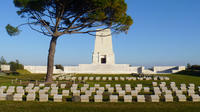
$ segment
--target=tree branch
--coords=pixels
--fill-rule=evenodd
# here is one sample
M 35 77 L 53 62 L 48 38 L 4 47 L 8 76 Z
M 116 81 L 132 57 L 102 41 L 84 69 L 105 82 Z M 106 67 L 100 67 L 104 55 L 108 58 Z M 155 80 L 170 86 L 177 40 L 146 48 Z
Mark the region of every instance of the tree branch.
M 79 31 L 75 32 L 77 31 L 72 31 L 69 33 L 89 33 L 102 31 L 111 27 L 108 27 L 110 26 L 106 27 L 102 29 L 94 30 L 90 30 L 83 32 L 77 32 Z
M 31 29 L 38 32 L 43 34 L 47 36 L 52 36 L 46 33 L 36 29 L 31 26 L 31 24 L 28 24 Z M 28 19 L 28 21 L 29 21 L 29 20 Z
M 46 29 L 52 36 L 53 34 L 48 25 L 46 24 L 46 22 L 39 16 L 39 14 L 38 14 L 35 11 L 34 14 L 30 11 L 31 14 L 32 14 L 32 16 L 34 16 L 38 20 L 38 22 L 40 22 L 42 26 L 44 26 Z M 36 14 L 36 16 L 34 14 Z M 37 17 L 36 17 L 37 16 Z

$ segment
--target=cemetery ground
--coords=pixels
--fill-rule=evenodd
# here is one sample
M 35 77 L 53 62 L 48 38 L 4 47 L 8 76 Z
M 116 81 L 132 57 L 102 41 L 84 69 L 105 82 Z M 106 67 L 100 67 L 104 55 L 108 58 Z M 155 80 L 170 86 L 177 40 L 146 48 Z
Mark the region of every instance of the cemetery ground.
M 116 103 L 112 103 L 107 100 L 109 99 L 104 99 L 108 102 L 95 103 L 97 102 L 87 102 L 89 103 L 77 102 L 65 101 L 59 102 L 47 101 L 49 102 L 29 101 L 0 101 L 0 112 L 67 112 L 103 112 L 131 112 L 135 111 L 144 112 L 178 112 L 182 111 L 183 112 L 196 112 L 200 110 L 200 103 L 198 102 L 187 101 L 185 102 L 178 102 L 175 98 L 174 102 L 161 102 L 157 103 L 149 102 L 139 103 L 141 102 L 136 102 L 126 103 L 122 101 L 121 102 L 119 97 L 119 102 Z M 1 74 L 0 72 L 0 86 L 4 86 L 15 85 L 15 86 L 22 85 L 26 85 L 30 82 L 34 83 L 36 79 L 39 82 L 44 80 L 45 75 L 43 74 L 30 74 L 22 71 L 19 75 L 9 75 Z M 170 80 L 169 81 L 165 81 L 166 83 L 175 82 L 177 86 L 180 86 L 181 82 L 187 84 L 192 83 L 196 85 L 196 86 L 200 86 L 200 78 L 199 76 L 195 76 L 183 74 L 163 74 L 158 76 L 165 76 L 170 78 Z M 120 81 L 107 81 L 109 80 L 103 81 L 89 80 L 83 82 L 79 81 L 75 81 L 80 85 L 84 85 L 82 84 L 86 83 L 90 85 L 99 84 L 102 86 L 105 86 L 105 84 L 110 84 L 113 86 L 116 84 L 121 84 L 122 86 L 126 84 L 131 84 L 131 86 L 136 86 L 136 84 L 142 84 L 150 87 L 151 85 L 152 84 L 153 80 L 148 80 L 124 81 L 118 80 Z M 64 82 L 70 85 L 74 83 L 73 81 L 59 81 L 59 83 L 64 83 Z M 117 76 L 120 77 L 121 75 L 96 75 L 94 76 L 102 76 L 100 77 L 107 76 L 113 77 Z M 93 76 L 95 75 L 88 74 L 80 74 L 76 76 Z M 161 82 L 163 81 L 158 80 L 153 82 Z M 130 76 L 132 75 L 122 75 L 124 76 Z M 48 98 L 52 100 L 52 96 Z M 149 93 L 144 93 L 147 94 Z

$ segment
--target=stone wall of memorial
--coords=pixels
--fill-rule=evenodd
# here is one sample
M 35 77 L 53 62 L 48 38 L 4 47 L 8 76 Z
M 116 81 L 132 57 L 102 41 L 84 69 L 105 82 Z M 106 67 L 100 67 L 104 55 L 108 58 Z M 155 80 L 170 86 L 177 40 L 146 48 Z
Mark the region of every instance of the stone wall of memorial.
M 24 70 L 25 69 L 32 73 L 46 73 L 47 71 L 47 66 L 24 66 Z
M 176 72 L 183 70 L 185 70 L 185 66 L 154 66 L 153 69 L 155 73 L 173 73 L 173 71 L 178 71 Z
M 1 65 L 0 67 L 1 71 L 10 71 L 10 65 Z
M 128 74 L 132 72 L 130 71 L 129 70 L 130 65 L 126 64 L 80 64 L 79 67 L 79 73 L 87 73 L 102 74 Z
M 37 74 L 38 73 L 44 74 L 47 73 L 47 66 L 24 66 L 24 69 L 28 70 L 29 72 Z M 55 65 L 54 67 L 54 74 L 64 73 L 63 72 L 63 71 L 59 69 L 56 69 Z
M 111 64 L 113 65 L 105 64 L 80 64 L 77 66 L 64 66 L 64 71 L 57 69 L 54 66 L 54 74 L 66 73 L 70 73 L 91 74 L 129 74 L 133 73 L 138 74 L 157 74 L 174 73 L 178 72 L 182 70 L 185 70 L 185 66 L 156 66 L 151 69 L 145 69 L 145 67 L 141 66 L 131 66 L 128 64 Z M 46 73 L 47 71 L 47 66 L 24 66 L 24 68 L 32 73 Z

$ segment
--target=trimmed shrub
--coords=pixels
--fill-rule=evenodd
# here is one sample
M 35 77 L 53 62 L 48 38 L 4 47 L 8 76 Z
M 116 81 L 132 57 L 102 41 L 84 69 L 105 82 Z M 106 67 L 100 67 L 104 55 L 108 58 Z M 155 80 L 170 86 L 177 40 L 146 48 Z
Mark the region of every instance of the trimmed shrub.
M 64 71 L 64 67 L 60 64 L 56 64 L 58 65 L 55 65 L 56 69 L 62 69 L 60 70 Z
M 22 64 L 21 65 L 17 59 L 16 62 L 12 61 L 9 63 L 10 67 L 11 72 L 12 71 L 15 71 L 19 69 L 19 70 L 23 70 L 24 68 L 24 66 Z
M 190 69 L 193 70 L 200 70 L 200 65 L 192 65 Z

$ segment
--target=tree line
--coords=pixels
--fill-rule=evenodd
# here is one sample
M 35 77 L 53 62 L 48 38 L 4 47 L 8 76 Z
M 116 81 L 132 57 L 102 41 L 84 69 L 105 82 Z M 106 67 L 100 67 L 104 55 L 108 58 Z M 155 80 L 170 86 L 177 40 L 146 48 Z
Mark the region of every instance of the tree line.
M 188 62 L 187 66 L 187 70 L 200 70 L 200 65 L 190 65 Z

